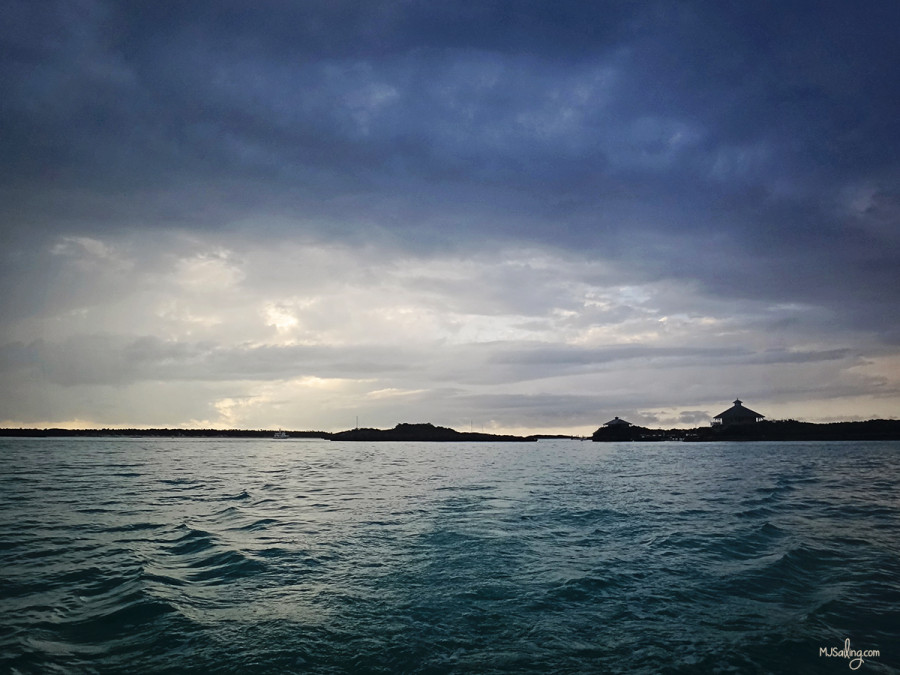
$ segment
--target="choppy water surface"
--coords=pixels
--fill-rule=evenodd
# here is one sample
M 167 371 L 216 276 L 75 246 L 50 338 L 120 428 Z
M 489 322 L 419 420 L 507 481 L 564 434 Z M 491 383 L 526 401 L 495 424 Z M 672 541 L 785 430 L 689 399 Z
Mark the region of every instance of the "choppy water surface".
M 300 441 L 145 439 L 7 439 L 0 441 L 0 672 L 267 672 L 452 673 L 495 672 L 852 672 L 847 658 L 819 655 L 820 648 L 878 650 L 856 672 L 896 672 L 900 663 L 900 443 L 618 444 L 560 441 L 531 444 L 353 444 Z

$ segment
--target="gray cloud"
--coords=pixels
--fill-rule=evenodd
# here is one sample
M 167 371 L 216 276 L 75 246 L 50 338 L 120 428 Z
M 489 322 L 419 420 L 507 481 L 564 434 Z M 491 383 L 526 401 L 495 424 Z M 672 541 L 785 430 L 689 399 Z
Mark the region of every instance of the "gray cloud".
M 61 386 L 127 386 L 157 378 L 176 381 L 273 381 L 281 377 L 384 377 L 383 390 L 435 390 L 445 378 L 464 388 L 578 377 L 606 377 L 637 364 L 674 368 L 757 368 L 758 389 L 802 395 L 765 374 L 777 364 L 832 373 L 831 392 L 865 392 L 867 358 L 892 373 L 900 326 L 896 292 L 900 247 L 896 142 L 900 133 L 896 2 L 873 2 L 860 9 L 840 2 L 809 4 L 510 2 L 273 2 L 255 8 L 233 1 L 136 5 L 88 0 L 77 3 L 7 2 L 0 32 L 0 131 L 5 143 L 0 168 L 0 327 L 8 373 L 30 372 Z M 632 412 L 679 420 L 682 412 L 656 413 L 635 400 Z M 800 388 L 827 385 L 810 371 Z M 567 406 L 560 393 L 545 391 L 554 401 L 547 409 Z

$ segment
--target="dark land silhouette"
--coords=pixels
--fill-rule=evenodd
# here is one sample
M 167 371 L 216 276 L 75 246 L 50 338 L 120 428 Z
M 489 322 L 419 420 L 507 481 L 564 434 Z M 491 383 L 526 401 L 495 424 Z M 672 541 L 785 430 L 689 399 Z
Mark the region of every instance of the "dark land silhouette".
M 30 428 L 0 429 L 0 437 L 152 437 L 219 438 L 271 438 L 279 430 L 215 429 L 145 428 L 127 428 L 75 429 L 49 428 L 42 429 Z M 327 439 L 332 434 L 322 431 L 286 431 L 290 438 L 299 438 Z
M 591 436 L 594 442 L 634 441 L 639 442 L 676 440 L 694 442 L 731 441 L 855 441 L 878 440 L 900 440 L 900 420 L 879 420 L 827 423 L 811 423 L 792 420 L 763 421 L 752 423 L 721 426 L 700 427 L 692 429 L 651 429 L 634 425 L 606 426 L 600 428 Z
M 763 421 L 747 424 L 701 427 L 689 429 L 654 429 L 627 424 L 604 426 L 596 430 L 590 439 L 596 442 L 623 442 L 683 441 L 690 442 L 738 441 L 845 441 L 900 440 L 900 420 L 875 419 L 866 421 L 823 423 L 810 423 L 793 420 Z M 528 436 L 503 435 L 477 432 L 462 432 L 428 423 L 400 423 L 392 429 L 359 428 L 338 432 L 285 430 L 289 439 L 319 439 L 341 441 L 496 442 L 531 442 L 543 439 L 566 439 L 587 440 L 578 436 L 536 434 Z M 272 439 L 277 430 L 217 429 L 127 428 L 123 429 L 1 428 L 0 437 L 108 437 L 254 438 Z
M 414 424 L 401 423 L 389 430 L 373 429 L 367 428 L 350 430 L 331 434 L 329 439 L 339 441 L 414 441 L 447 442 L 459 441 L 470 442 L 532 442 L 538 439 L 533 436 L 526 437 L 510 435 L 499 435 L 476 432 L 460 432 L 450 428 L 437 426 L 428 423 Z
M 308 438 L 341 441 L 419 441 L 442 442 L 462 441 L 467 442 L 532 442 L 537 440 L 537 436 L 520 436 L 458 431 L 428 423 L 414 424 L 402 423 L 391 429 L 360 428 L 334 433 L 319 431 L 285 431 L 288 440 Z M 272 439 L 277 430 L 155 429 L 83 429 L 75 430 L 53 428 L 49 429 L 0 429 L 0 436 L 13 437 L 174 437 L 197 438 L 263 438 Z

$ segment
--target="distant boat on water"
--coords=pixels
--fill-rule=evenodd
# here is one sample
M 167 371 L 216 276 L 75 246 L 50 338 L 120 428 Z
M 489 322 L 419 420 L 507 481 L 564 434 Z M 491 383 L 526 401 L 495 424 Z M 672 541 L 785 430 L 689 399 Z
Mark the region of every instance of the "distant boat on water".
M 276 439 L 285 439 L 289 438 L 289 436 L 286 432 L 282 431 L 279 431 L 274 434 L 273 438 Z

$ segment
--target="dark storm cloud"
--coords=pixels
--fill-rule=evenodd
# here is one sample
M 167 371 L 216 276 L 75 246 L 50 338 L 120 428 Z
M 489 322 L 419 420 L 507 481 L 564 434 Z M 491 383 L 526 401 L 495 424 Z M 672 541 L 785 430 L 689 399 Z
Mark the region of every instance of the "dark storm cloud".
M 854 238 L 869 246 L 872 233 L 848 231 L 830 198 L 837 182 L 861 179 L 888 180 L 897 163 L 890 139 L 897 139 L 898 59 L 891 30 L 899 13 L 893 3 L 871 3 L 861 10 L 839 3 L 694 3 L 377 3 L 268 3 L 249 10 L 245 3 L 156 3 L 142 7 L 87 3 L 12 3 L 4 35 L 7 97 L 1 118 L 9 144 L 5 170 L 11 219 L 97 224 L 218 226 L 259 210 L 312 220 L 332 230 L 340 220 L 426 235 L 437 230 L 450 241 L 479 231 L 571 246 L 586 246 L 644 260 L 631 244 L 662 232 L 677 233 L 687 251 L 714 236 L 724 256 L 734 248 L 762 249 L 764 268 L 770 249 L 825 248 L 810 264 L 835 262 L 828 254 Z M 759 285 L 754 273 L 741 268 L 733 274 L 742 284 Z M 665 273 L 679 274 L 677 255 Z M 772 274 L 788 273 L 777 259 Z M 667 253 L 650 243 L 648 254 Z
M 862 10 L 843 3 L 417 3 L 263 3 L 202 2 L 131 5 L 86 1 L 78 3 L 9 3 L 3 34 L 3 58 L 6 217 L 12 226 L 220 226 L 259 211 L 312 221 L 340 236 L 371 224 L 423 238 L 438 230 L 446 243 L 487 229 L 493 235 L 593 248 L 644 261 L 643 246 L 664 274 L 682 274 L 682 258 L 647 240 L 661 231 L 679 236 L 679 253 L 736 255 L 736 250 L 749 249 L 748 265 L 731 271 L 736 284 L 764 294 L 776 292 L 760 280 L 789 274 L 772 250 L 810 253 L 808 267 L 845 263 L 846 285 L 865 285 L 862 253 L 881 241 L 876 232 L 849 222 L 832 201 L 837 186 L 864 179 L 884 188 L 895 179 L 900 86 L 892 75 L 900 64 L 892 30 L 900 18 L 896 3 L 869 3 Z M 723 282 L 714 266 L 692 271 L 716 289 Z M 821 293 L 822 275 L 799 273 L 812 295 Z
M 143 7 L 87 2 L 13 5 L 5 34 L 5 76 L 13 95 L 4 108 L 4 122 L 16 132 L 18 162 L 36 172 L 50 162 L 63 180 L 84 167 L 100 173 L 92 178 L 157 184 L 195 174 L 199 180 L 318 179 L 345 190 L 356 179 L 371 187 L 375 168 L 404 185 L 415 174 L 518 185 L 574 183 L 576 202 L 597 206 L 583 181 L 602 192 L 627 186 L 644 196 L 663 186 L 692 189 L 692 199 L 711 177 L 741 188 L 772 189 L 774 180 L 806 180 L 848 169 L 874 171 L 894 165 L 883 139 L 897 136 L 898 121 L 882 112 L 899 101 L 893 33 L 898 11 L 892 3 L 871 3 L 863 11 L 838 3 L 733 4 L 472 2 L 468 3 L 266 3 L 250 10 L 245 3 L 155 3 Z M 375 114 L 379 97 L 388 114 Z
M 894 162 L 882 139 L 897 134 L 897 120 L 880 112 L 897 101 L 892 26 L 898 10 L 888 3 L 858 11 L 840 4 L 762 6 L 607 3 L 371 3 L 270 3 L 249 10 L 245 3 L 156 3 L 142 8 L 86 2 L 54 4 L 13 3 L 6 33 L 5 78 L 14 93 L 4 109 L 4 122 L 17 131 L 18 161 L 34 170 L 52 159 L 56 172 L 91 167 L 110 180 L 126 167 L 151 184 L 198 172 L 201 179 L 302 178 L 340 168 L 352 175 L 387 166 L 392 179 L 408 179 L 402 169 L 455 178 L 531 184 L 562 171 L 565 181 L 601 180 L 594 188 L 621 189 L 610 173 L 631 184 L 640 173 L 655 188 L 654 173 L 676 178 L 686 169 L 694 181 L 714 177 L 762 187 L 785 172 L 833 171 L 848 167 L 871 171 Z M 386 115 L 374 115 L 371 103 L 392 88 L 397 94 Z M 671 140 L 679 134 L 693 145 L 682 152 Z M 567 121 L 569 129 L 554 131 L 548 121 Z M 764 143 L 773 143 L 776 157 L 765 158 Z
M 180 232 L 240 250 L 253 241 L 371 246 L 387 260 L 507 256 L 512 248 L 555 252 L 573 268 L 510 270 L 453 275 L 411 274 L 406 281 L 434 301 L 433 311 L 474 317 L 516 314 L 516 329 L 537 331 L 557 309 L 554 328 L 576 331 L 681 313 L 691 321 L 733 314 L 735 330 L 781 335 L 790 330 L 859 336 L 863 344 L 897 344 L 900 235 L 900 115 L 900 53 L 896 39 L 900 5 L 895 2 L 613 2 L 493 0 L 449 3 L 335 0 L 249 3 L 234 0 L 136 3 L 9 0 L 0 23 L 0 286 L 8 368 L 41 368 L 55 382 L 133 383 L 160 371 L 168 377 L 240 378 L 389 372 L 401 379 L 411 371 L 370 347 L 332 351 L 316 347 L 235 346 L 222 337 L 178 346 L 162 337 L 74 335 L 37 343 L 19 322 L 99 307 L 144 273 L 144 300 L 177 253 L 139 239 L 127 256 L 104 243 L 141 231 Z M 560 342 L 531 348 L 506 335 L 507 351 L 472 347 L 469 381 L 529 382 L 558 372 L 585 373 L 640 359 L 667 364 L 852 364 L 862 350 L 808 338 L 798 350 L 712 340 L 626 346 L 573 348 Z M 691 297 L 657 296 L 657 304 L 575 293 L 572 288 L 667 284 Z M 251 289 L 250 277 L 242 287 L 260 302 L 291 311 L 296 282 Z M 95 373 L 82 373 L 73 354 L 100 362 Z M 432 373 L 425 352 L 409 354 L 419 372 Z M 172 321 L 183 314 L 153 307 Z M 260 311 L 244 297 L 247 315 Z

